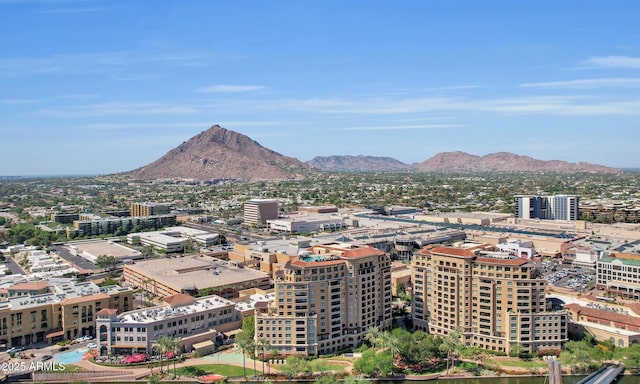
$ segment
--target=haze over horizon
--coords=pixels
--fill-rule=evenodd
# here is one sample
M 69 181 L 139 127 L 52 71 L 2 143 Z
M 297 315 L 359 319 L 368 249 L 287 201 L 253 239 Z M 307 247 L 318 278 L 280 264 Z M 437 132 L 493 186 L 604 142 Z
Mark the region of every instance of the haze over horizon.
M 583 161 L 620 168 L 640 168 L 636 152 L 640 131 L 636 126 L 640 111 L 640 29 L 636 28 L 640 4 L 629 2 L 540 1 L 528 3 L 505 1 L 385 1 L 261 2 L 256 1 L 168 2 L 117 2 L 101 0 L 0 0 L 0 30 L 5 37 L 0 53 L 0 134 L 4 159 L 0 164 L 0 175 L 44 175 L 103 174 L 129 171 L 154 161 L 173 148 L 215 124 L 243 134 L 284 155 L 307 161 L 316 156 L 345 155 L 389 156 L 406 163 L 420 162 L 440 152 L 461 151 L 476 155 L 510 152 L 543 160 Z

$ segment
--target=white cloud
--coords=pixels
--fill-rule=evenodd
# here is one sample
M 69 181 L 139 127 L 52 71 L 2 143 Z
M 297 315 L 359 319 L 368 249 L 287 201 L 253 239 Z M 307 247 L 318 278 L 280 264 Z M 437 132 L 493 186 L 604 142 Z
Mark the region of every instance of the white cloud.
M 230 93 L 251 92 L 260 91 L 266 89 L 266 86 L 256 85 L 234 85 L 221 84 L 217 85 L 206 87 L 199 89 L 198 92 L 224 93 Z
M 69 117 L 108 116 L 137 115 L 181 115 L 192 114 L 198 111 L 195 108 L 177 105 L 155 103 L 125 102 L 111 102 L 109 103 L 75 106 L 67 107 L 43 109 L 38 112 L 41 114 L 54 117 Z
M 350 127 L 342 128 L 337 128 L 333 130 L 339 130 L 362 131 L 383 131 L 387 130 L 391 131 L 398 130 L 410 130 L 431 129 L 454 128 L 458 128 L 463 127 L 466 125 L 454 124 L 422 124 L 418 125 L 403 125 L 375 126 Z
M 520 84 L 520 87 L 527 88 L 563 89 L 588 89 L 610 87 L 631 88 L 640 87 L 640 78 L 598 78 L 596 79 L 582 79 L 563 81 L 524 83 Z
M 640 57 L 620 56 L 603 56 L 601 57 L 592 57 L 585 61 L 585 64 L 596 67 L 615 68 L 640 69 Z

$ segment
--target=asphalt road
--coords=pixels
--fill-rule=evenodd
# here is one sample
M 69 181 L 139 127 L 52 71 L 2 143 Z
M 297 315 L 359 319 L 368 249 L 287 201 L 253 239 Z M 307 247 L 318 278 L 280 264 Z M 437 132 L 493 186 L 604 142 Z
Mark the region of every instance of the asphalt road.
M 12 259 L 7 257 L 6 259 L 7 261 L 6 266 L 12 273 L 13 274 L 26 274 L 24 270 L 20 267 L 16 261 Z
M 95 265 L 91 262 L 81 257 L 72 255 L 64 246 L 52 246 L 51 249 L 55 251 L 61 257 L 72 264 L 76 268 L 84 270 L 88 272 L 91 272 L 96 269 Z

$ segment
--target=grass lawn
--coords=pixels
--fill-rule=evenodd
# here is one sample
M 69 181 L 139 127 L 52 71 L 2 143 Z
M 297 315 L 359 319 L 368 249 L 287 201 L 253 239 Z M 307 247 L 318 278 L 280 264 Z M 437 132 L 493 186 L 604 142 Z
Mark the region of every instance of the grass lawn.
M 229 377 L 244 376 L 244 371 L 243 367 L 239 366 L 219 364 L 203 364 L 201 365 L 196 365 L 177 368 L 177 375 L 195 377 L 214 373 Z M 247 366 L 246 371 L 246 376 L 253 376 L 260 375 L 262 371 L 255 371 Z M 173 368 L 169 371 L 173 374 Z
M 64 370 L 61 372 L 76 372 L 84 370 L 81 367 L 74 365 L 67 364 L 64 366 Z
M 500 360 L 489 360 L 490 363 L 499 366 L 511 367 L 526 368 L 547 368 L 548 363 L 538 359 L 527 360 L 513 359 L 514 360 L 508 359 Z

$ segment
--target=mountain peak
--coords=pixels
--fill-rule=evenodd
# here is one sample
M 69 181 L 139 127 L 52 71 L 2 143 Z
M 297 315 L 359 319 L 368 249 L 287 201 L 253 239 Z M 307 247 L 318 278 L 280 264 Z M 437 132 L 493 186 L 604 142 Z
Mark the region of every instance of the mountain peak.
M 214 125 L 208 129 L 194 136 L 152 163 L 130 172 L 132 177 L 144 179 L 188 179 L 201 180 L 224 179 L 262 180 L 281 180 L 299 177 L 309 170 L 308 166 L 296 159 L 284 156 L 261 145 L 245 135 L 224 128 L 218 125 Z
M 417 164 L 412 165 L 415 169 L 428 172 L 540 172 L 546 171 L 563 173 L 569 172 L 606 173 L 621 173 L 619 169 L 604 166 L 585 162 L 573 163 L 557 160 L 543 160 L 535 159 L 529 156 L 516 154 L 507 152 L 501 152 L 493 153 L 482 156 L 472 155 L 464 152 L 456 151 L 438 153 L 429 159 Z

